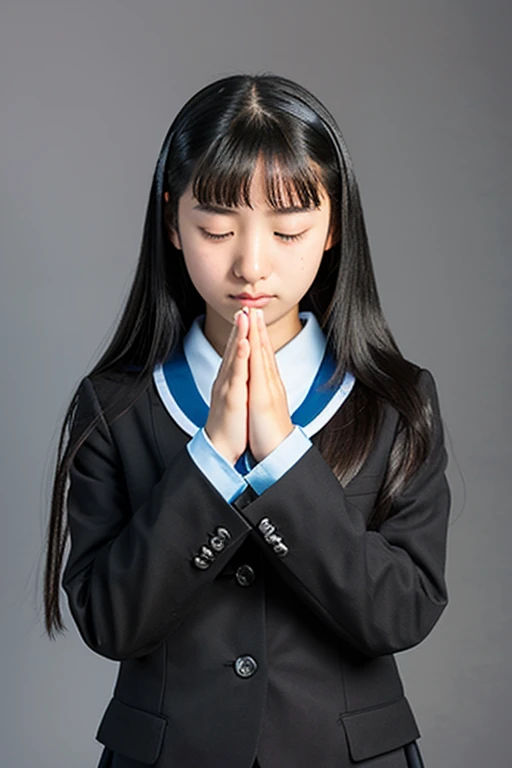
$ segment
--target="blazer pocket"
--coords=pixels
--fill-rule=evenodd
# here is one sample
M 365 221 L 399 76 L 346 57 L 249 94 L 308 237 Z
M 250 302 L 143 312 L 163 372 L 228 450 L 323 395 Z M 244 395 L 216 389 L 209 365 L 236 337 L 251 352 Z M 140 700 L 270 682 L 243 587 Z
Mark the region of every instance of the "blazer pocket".
M 153 765 L 159 757 L 168 721 L 166 717 L 131 706 L 114 697 L 110 701 L 99 725 L 95 739 L 110 749 L 134 760 Z
M 351 758 L 356 762 L 364 760 L 400 747 L 418 738 L 420 733 L 410 706 L 406 698 L 402 698 L 379 706 L 341 714 L 340 718 L 346 733 Z

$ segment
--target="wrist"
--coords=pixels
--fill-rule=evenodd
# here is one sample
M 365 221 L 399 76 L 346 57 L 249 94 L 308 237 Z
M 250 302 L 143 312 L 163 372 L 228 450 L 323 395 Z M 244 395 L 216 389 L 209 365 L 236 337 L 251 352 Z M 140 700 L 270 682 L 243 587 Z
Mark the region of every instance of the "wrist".
M 209 432 L 205 425 L 204 432 L 206 437 L 217 452 L 233 466 L 235 465 L 238 460 L 239 456 L 234 456 L 231 450 L 220 439 L 213 434 Z

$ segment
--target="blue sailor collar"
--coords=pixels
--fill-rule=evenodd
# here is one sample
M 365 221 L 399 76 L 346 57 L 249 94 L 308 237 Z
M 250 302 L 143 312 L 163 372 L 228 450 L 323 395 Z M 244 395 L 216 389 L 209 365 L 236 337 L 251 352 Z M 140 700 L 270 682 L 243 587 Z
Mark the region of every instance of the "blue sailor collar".
M 354 376 L 348 370 L 340 386 L 328 388 L 322 387 L 332 374 L 336 363 L 325 336 L 313 312 L 305 311 L 298 314 L 304 326 L 297 335 L 275 353 L 277 366 L 286 391 L 291 419 L 294 425 L 299 425 L 309 438 L 322 428 L 347 398 L 355 382 Z M 182 429 L 192 437 L 206 422 L 210 405 L 212 387 L 222 360 L 204 334 L 203 329 L 205 314 L 195 318 L 188 332 L 176 347 L 168 360 L 154 367 L 153 378 L 156 389 L 167 411 Z

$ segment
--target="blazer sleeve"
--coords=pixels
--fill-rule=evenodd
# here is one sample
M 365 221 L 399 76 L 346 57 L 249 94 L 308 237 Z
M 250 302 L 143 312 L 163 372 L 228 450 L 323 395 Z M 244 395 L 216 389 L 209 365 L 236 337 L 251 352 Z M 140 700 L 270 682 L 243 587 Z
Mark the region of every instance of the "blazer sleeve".
M 146 501 L 135 510 L 131 510 L 118 453 L 107 422 L 102 418 L 78 450 L 70 467 L 67 510 L 71 546 L 61 580 L 72 616 L 85 643 L 98 654 L 116 660 L 144 655 L 158 646 L 178 625 L 252 530 L 252 526 L 225 500 L 197 467 L 185 446 L 181 448 L 152 489 Z M 91 381 L 85 377 L 78 388 L 79 399 L 71 432 L 100 412 L 100 405 Z
M 250 523 L 259 529 L 261 546 L 284 579 L 298 595 L 340 638 L 370 656 L 389 654 L 415 646 L 431 631 L 448 602 L 445 574 L 446 544 L 451 495 L 445 473 L 447 458 L 436 386 L 430 371 L 422 368 L 418 384 L 428 396 L 433 410 L 433 438 L 429 455 L 394 501 L 391 516 L 376 530 L 367 530 L 364 516 L 350 501 L 343 488 L 315 445 L 281 478 L 258 498 L 234 504 Z

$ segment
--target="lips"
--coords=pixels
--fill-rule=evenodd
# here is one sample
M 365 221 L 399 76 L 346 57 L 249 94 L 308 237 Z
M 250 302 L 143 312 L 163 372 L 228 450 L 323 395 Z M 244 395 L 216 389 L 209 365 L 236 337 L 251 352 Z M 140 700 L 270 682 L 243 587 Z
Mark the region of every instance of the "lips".
M 231 297 L 234 301 L 239 302 L 244 306 L 261 308 L 265 306 L 274 298 L 272 295 L 260 294 L 254 297 L 246 293 Z
M 244 299 L 255 300 L 267 298 L 272 298 L 272 296 L 267 294 L 262 294 L 252 295 L 245 293 L 244 293 L 236 295 L 232 298 L 239 299 Z

